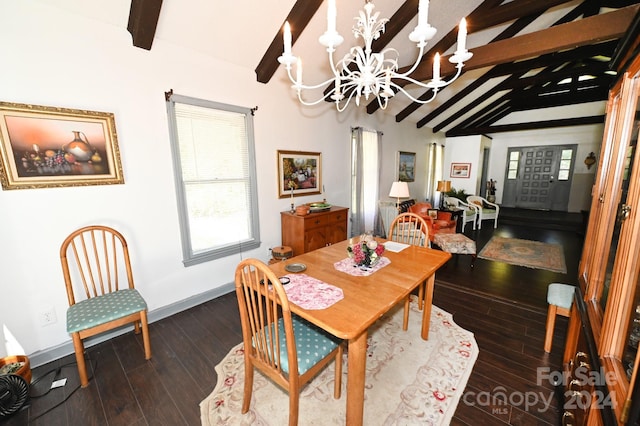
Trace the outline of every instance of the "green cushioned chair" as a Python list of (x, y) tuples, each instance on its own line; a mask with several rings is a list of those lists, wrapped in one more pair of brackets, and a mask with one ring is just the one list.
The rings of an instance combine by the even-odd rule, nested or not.
[(477, 211), (478, 217), (478, 229), (481, 229), (482, 221), (487, 220), (494, 220), (494, 228), (497, 228), (497, 225), (500, 208), (498, 204), (489, 201), (482, 197), (478, 196), (467, 196), (467, 203), (470, 205), (474, 205)]
[(473, 230), (476, 230), (477, 212), (476, 204), (470, 205), (465, 202), (454, 197), (444, 197), (444, 203), (455, 208), (463, 209), (461, 232), (464, 233), (466, 223), (472, 223)]
[(147, 304), (140, 294), (134, 287), (133, 277), (126, 240), (117, 230), (104, 226), (87, 226), (75, 231), (64, 240), (60, 250), (60, 256), (69, 304), (67, 312), (67, 331), (72, 335), (81, 385), (84, 387), (89, 385), (84, 356), (84, 339), (132, 323), (136, 333), (142, 332), (146, 360), (151, 359), (151, 353), (147, 319)]
[(342, 361), (342, 341), (303, 319), (291, 314), (288, 298), (279, 280), (267, 265), (256, 259), (246, 259), (237, 266), (235, 276), (235, 285), (241, 319), (244, 347), (245, 380), (242, 413), (246, 413), (250, 406), (253, 384), (254, 367), (258, 369), (289, 393), (289, 425), (296, 425), (298, 421), (299, 395), (302, 386), (309, 381), (330, 362), (335, 360), (334, 398), (339, 398), (341, 391)]

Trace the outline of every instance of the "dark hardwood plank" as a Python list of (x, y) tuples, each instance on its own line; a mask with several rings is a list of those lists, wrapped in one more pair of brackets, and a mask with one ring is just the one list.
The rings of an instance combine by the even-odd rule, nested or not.
[[(131, 424), (143, 418), (143, 414), (136, 400), (136, 395), (132, 392), (131, 385), (111, 342), (106, 342), (91, 348), (87, 351), (94, 368), (94, 377), (89, 386), (97, 386), (107, 420), (109, 424)], [(128, 333), (129, 338), (133, 337), (132, 333)]]

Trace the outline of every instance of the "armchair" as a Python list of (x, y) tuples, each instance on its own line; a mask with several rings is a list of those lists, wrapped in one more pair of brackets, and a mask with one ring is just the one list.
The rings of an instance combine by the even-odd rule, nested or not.
[(445, 197), (444, 200), (445, 205), (453, 206), (456, 208), (463, 209), (461, 231), (463, 234), (466, 223), (471, 222), (473, 226), (473, 230), (477, 229), (476, 228), (477, 210), (477, 206), (474, 204), (471, 205), (457, 198), (453, 197)]
[(416, 214), (424, 219), (429, 230), (429, 237), (431, 241), (433, 241), (434, 235), (440, 233), (456, 233), (456, 220), (453, 218), (451, 213), (442, 211), (438, 211), (437, 216), (435, 219), (429, 216), (428, 210), (434, 209), (430, 203), (417, 203), (409, 207), (409, 212)]
[(467, 202), (476, 206), (478, 213), (478, 229), (481, 229), (481, 224), (483, 220), (494, 220), (494, 228), (497, 228), (497, 222), (499, 214), (499, 205), (494, 203), (490, 202), (484, 198), (479, 196), (467, 196)]

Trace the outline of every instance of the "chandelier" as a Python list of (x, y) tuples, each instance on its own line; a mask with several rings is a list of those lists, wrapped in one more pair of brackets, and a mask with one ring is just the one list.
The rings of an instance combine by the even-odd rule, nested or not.
[[(386, 48), (376, 54), (372, 50), (372, 43), (381, 36), (389, 19), (378, 19), (380, 12), (373, 13), (374, 5), (370, 0), (366, 0), (364, 11), (360, 11), (352, 30), (356, 39), (362, 37), (365, 46), (353, 46), (344, 57), (335, 63), (334, 56), (335, 48), (343, 42), (343, 38), (336, 30), (336, 0), (328, 0), (327, 21), (327, 30), (318, 40), (326, 48), (333, 77), (315, 85), (303, 84), (301, 59), (294, 56), (291, 51), (291, 31), (288, 21), (284, 26), (284, 53), (277, 59), (285, 68), (302, 105), (312, 106), (328, 99), (334, 101), (339, 112), (344, 111), (352, 98), (359, 107), (362, 95), (368, 101), (371, 96), (375, 97), (381, 109), (386, 109), (389, 99), (397, 92), (402, 92), (414, 102), (425, 104), (434, 100), (439, 90), (455, 81), (460, 75), (464, 62), (472, 57), (472, 53), (466, 50), (466, 20), (462, 19), (459, 26), (456, 51), (448, 60), (458, 68), (456, 74), (447, 82), (440, 77), (440, 56), (437, 52), (434, 58), (432, 79), (426, 83), (418, 81), (410, 77), (421, 61), (427, 41), (433, 38), (437, 30), (428, 23), (429, 0), (420, 0), (418, 7), (418, 24), (410, 34), (409, 39), (417, 44), (419, 51), (416, 61), (410, 69), (402, 74), (398, 72), (398, 51), (392, 48)], [(432, 89), (433, 95), (424, 101), (412, 96), (395, 81), (403, 81), (428, 89)], [(320, 98), (314, 101), (303, 100), (302, 90), (315, 90), (333, 84), (330, 90), (325, 91)], [(292, 66), (296, 62), (296, 79), (292, 74)]]

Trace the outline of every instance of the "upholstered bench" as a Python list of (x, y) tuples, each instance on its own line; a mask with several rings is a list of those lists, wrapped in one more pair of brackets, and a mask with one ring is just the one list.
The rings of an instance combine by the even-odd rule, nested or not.
[(460, 254), (471, 255), (472, 257), (471, 267), (473, 268), (476, 257), (476, 242), (465, 236), (466, 235), (459, 233), (452, 234), (435, 234), (433, 242), (436, 245), (443, 251), (453, 254)]

